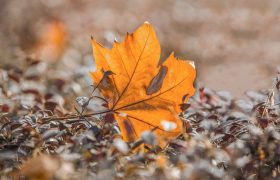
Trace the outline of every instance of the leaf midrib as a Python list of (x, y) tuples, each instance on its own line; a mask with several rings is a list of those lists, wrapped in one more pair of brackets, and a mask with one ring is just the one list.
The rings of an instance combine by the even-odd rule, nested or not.
[[(150, 35), (150, 30), (151, 32), (150, 26), (149, 29), (147, 37), (143, 48), (141, 52), (134, 68), (131, 76), (129, 80), (129, 81), (124, 89), (121, 93), (117, 100), (113, 105), (111, 109), (114, 110), (115, 107), (123, 96), (126, 91), (128, 88), (134, 76), (139, 63), (141, 59), (143, 53), (146, 47), (148, 39), (149, 39)], [(129, 46), (132, 56), (135, 58), (133, 54), (129, 43)]]

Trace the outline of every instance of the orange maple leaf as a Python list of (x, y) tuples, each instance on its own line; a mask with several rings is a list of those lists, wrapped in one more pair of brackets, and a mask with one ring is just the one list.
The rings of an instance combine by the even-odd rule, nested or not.
[(40, 42), (36, 48), (36, 54), (39, 58), (50, 62), (54, 62), (59, 59), (63, 53), (65, 49), (66, 34), (66, 30), (64, 24), (60, 22), (56, 21), (53, 21), (44, 26), (44, 29), (40, 37)]
[(149, 23), (145, 23), (132, 34), (127, 34), (123, 43), (115, 42), (112, 49), (108, 49), (97, 43), (95, 39), (92, 40), (93, 52), (95, 59), (97, 70), (94, 72), (90, 72), (91, 77), (103, 96), (109, 100), (109, 109), (113, 112), (116, 119), (121, 130), (122, 135), (125, 141), (130, 141), (138, 139), (144, 131), (153, 130), (158, 137), (167, 139), (176, 137), (182, 133), (182, 122), (178, 116), (181, 111), (180, 106), (182, 99), (186, 102), (188, 98), (193, 95), (195, 90), (193, 84), (196, 73), (193, 62), (189, 61), (180, 60), (174, 57), (173, 53), (161, 64), (159, 64), (160, 52), (160, 45), (153, 28)]

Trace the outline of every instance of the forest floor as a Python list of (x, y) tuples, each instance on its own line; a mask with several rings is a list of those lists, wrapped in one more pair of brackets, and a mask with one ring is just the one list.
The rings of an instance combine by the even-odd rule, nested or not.
[[(279, 80), (271, 78), (278, 76), (277, 70), (280, 54), (280, 40), (279, 15), (280, 3), (276, 0), (267, 2), (260, 0), (255, 1), (231, 0), (226, 3), (216, 0), (210, 2), (206, 0), (194, 1), (145, 0), (123, 1), (93, 1), (89, 0), (77, 1), (43, 1), (16, 0), (0, 2), (0, 160), (0, 177), (39, 179), (141, 179), (147, 178), (158, 179), (271, 179), (279, 177), (280, 169), (280, 161)], [(152, 132), (136, 142), (126, 143), (121, 140), (117, 123), (105, 114), (97, 116), (78, 116), (76, 108), (81, 109), (75, 99), (91, 95), (92, 87), (88, 72), (95, 68), (90, 40), (91, 35), (108, 47), (116, 36), (119, 40), (127, 31), (132, 32), (145, 21), (149, 21), (155, 28), (162, 46), (162, 54), (163, 60), (172, 50), (181, 58), (194, 60), (198, 74), (196, 81), (196, 94), (191, 99), (189, 109), (181, 114), (182, 119), (187, 125), (182, 136), (170, 141), (168, 146), (160, 148), (154, 143), (154, 136)], [(91, 101), (85, 113), (91, 113), (99, 110), (98, 102)]]

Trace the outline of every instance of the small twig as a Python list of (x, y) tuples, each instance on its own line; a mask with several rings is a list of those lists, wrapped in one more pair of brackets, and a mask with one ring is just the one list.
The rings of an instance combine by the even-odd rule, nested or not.
[[(71, 116), (59, 117), (52, 117), (54, 116), (50, 117), (42, 118), (42, 120), (47, 121), (60, 120), (73, 119), (77, 118), (81, 118), (81, 116), (79, 115), (69, 115)], [(107, 113), (112, 112), (112, 110), (107, 110), (105, 111), (98, 112), (94, 113), (91, 113), (83, 115), (83, 117), (93, 117), (91, 116)]]
[(94, 88), (91, 93), (91, 94), (88, 100), (85, 104), (86, 105), (82, 107), (82, 111), (79, 113), (82, 117), (82, 115), (84, 112), (89, 103), (93, 97), (96, 97), (94, 96), (93, 95), (95, 91), (99, 86), (104, 78), (104, 74), (102, 78)]
[(92, 92), (91, 93), (90, 98), (89, 96), (88, 100), (82, 108), (81, 112), (79, 113), (82, 117), (83, 115), (83, 114), (87, 107), (89, 103), (93, 98), (97, 98), (101, 99), (107, 103), (109, 102), (105, 99), (101, 97), (95, 96), (94, 95), (95, 90), (96, 90), (107, 75), (106, 76), (106, 71), (103, 75), (103, 77), (101, 79), (94, 88)]

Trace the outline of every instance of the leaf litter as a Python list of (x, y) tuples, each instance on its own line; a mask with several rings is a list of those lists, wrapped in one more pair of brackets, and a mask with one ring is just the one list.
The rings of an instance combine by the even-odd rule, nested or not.
[[(68, 78), (59, 75), (59, 69), (55, 69), (49, 74), (50, 67), (42, 68), (41, 61), (28, 58), (25, 66), (20, 68), (4, 67), (0, 69), (0, 112), (0, 171), (2, 177), (13, 178), (45, 179), (140, 179), (149, 178), (160, 179), (271, 179), (279, 177), (280, 153), (279, 103), (276, 96), (278, 87), (271, 90), (255, 92), (247, 91), (248, 100), (236, 100), (227, 91), (220, 91), (216, 92), (207, 88), (199, 87), (195, 95), (189, 99), (180, 117), (183, 121), (183, 134), (176, 138), (168, 140), (168, 146), (159, 147), (154, 130), (143, 132), (137, 140), (127, 143), (122, 140), (119, 126), (110, 112), (101, 114), (96, 113), (87, 107), (91, 105), (87, 101), (94, 96), (89, 92), (87, 97), (84, 91), (77, 94), (77, 83), (82, 80), (74, 73)], [(99, 99), (98, 107), (106, 109), (107, 104), (106, 100)], [(175, 124), (165, 123), (166, 128), (173, 128)], [(91, 92), (95, 87), (87, 88)], [(275, 85), (279, 84), (277, 77)]]

